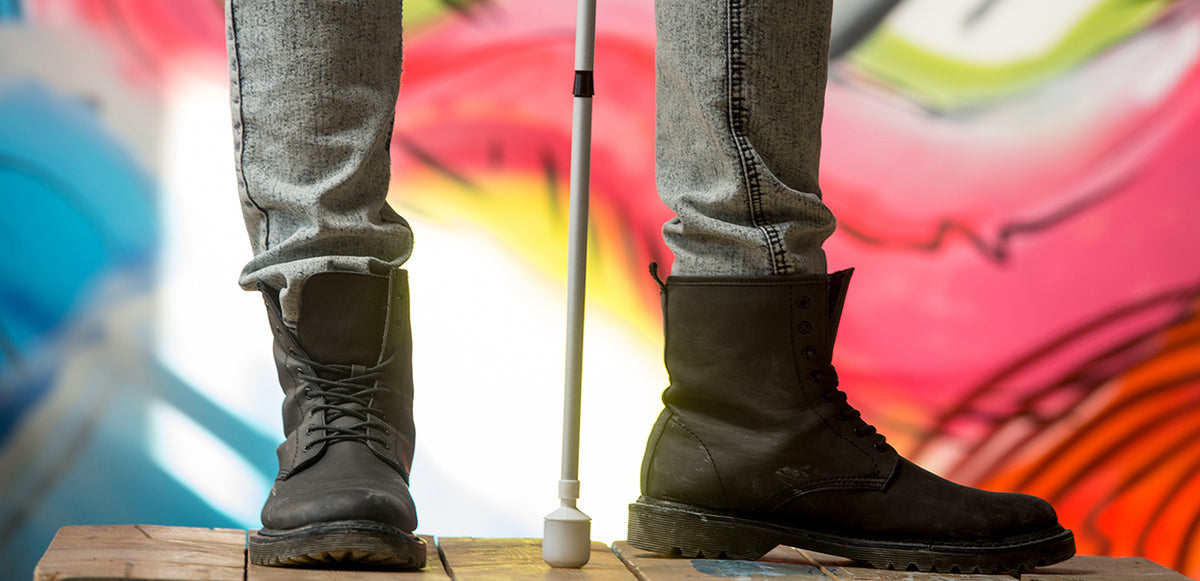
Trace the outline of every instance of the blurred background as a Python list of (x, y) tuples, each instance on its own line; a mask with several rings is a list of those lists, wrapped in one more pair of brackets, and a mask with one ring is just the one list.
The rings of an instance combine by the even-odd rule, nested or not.
[[(1200, 177), (1200, 2), (1179, 0), (837, 0), (824, 135), (821, 187), (840, 227), (826, 247), (832, 269), (857, 267), (834, 359), (852, 401), (905, 454), (945, 476), (974, 486), (1034, 493), (1052, 500), (1083, 553), (1144, 556), (1197, 577), (1200, 571)], [(123, 523), (252, 528), (274, 475), (280, 400), (261, 300), (234, 283), (249, 254), (234, 183), (222, 2), (214, 0), (0, 0), (0, 579), (26, 579), (58, 526)], [(419, 434), (413, 481), (424, 533), (442, 536), (539, 537), (542, 517), (556, 506), (564, 325), (566, 209), (574, 5), (562, 0), (409, 0), (406, 5), (406, 61), (394, 139), (391, 203), (414, 224), (418, 248), (411, 262)], [(604, 0), (600, 3), (581, 506), (594, 520), (594, 539), (624, 539), (625, 504), (635, 499), (642, 448), (665, 386), (657, 292), (645, 265), (671, 261), (658, 232), (669, 213), (653, 193), (653, 0)]]

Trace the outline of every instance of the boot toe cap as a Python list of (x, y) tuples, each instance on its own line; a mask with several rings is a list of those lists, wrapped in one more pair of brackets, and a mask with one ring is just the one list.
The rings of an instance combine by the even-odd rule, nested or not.
[(415, 530), (417, 523), (416, 511), (406, 480), (391, 467), (372, 454), (365, 446), (353, 443), (341, 443), (329, 447), (314, 464), (276, 480), (262, 511), (262, 521), (265, 527), (277, 530), (293, 529), (314, 524), (341, 521), (371, 521), (394, 527), (407, 532)]
[(906, 460), (901, 460), (892, 488), (884, 496), (892, 496), (890, 504), (901, 506), (897, 513), (915, 529), (923, 528), (931, 536), (970, 539), (993, 539), (1010, 538), (1058, 527), (1057, 515), (1051, 505), (1043, 499), (1025, 494), (987, 491), (960, 485), (944, 479)]
[(829, 530), (846, 534), (920, 542), (985, 542), (1005, 540), (1059, 528), (1056, 512), (1047, 501), (1026, 494), (991, 492), (959, 485), (941, 478), (902, 458), (889, 485), (881, 491), (828, 491), (804, 496), (791, 508), (804, 520), (821, 523)]
[(417, 527), (416, 514), (412, 499), (407, 490), (397, 490), (390, 486), (382, 486), (376, 482), (332, 482), (322, 486), (281, 486), (278, 481), (262, 512), (262, 520), (265, 527), (278, 530), (295, 529), (313, 524), (343, 521), (372, 521), (392, 526), (411, 533)]

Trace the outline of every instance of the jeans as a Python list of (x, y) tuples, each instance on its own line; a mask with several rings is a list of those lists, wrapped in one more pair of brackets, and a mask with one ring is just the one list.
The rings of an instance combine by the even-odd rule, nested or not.
[[(295, 325), (301, 285), (310, 274), (332, 270), (383, 274), (404, 263), (412, 252), (412, 229), (385, 201), (390, 176), (389, 143), (401, 76), (401, 0), (232, 0), (227, 3), (227, 34), (238, 188), (254, 256), (241, 273), (239, 284), (251, 290), (260, 282), (280, 290), (284, 320)], [(657, 56), (656, 172), (658, 193), (676, 215), (663, 228), (664, 239), (675, 256), (674, 275), (760, 275), (826, 272), (822, 242), (834, 231), (835, 219), (822, 201), (817, 180), (832, 0), (656, 0)]]

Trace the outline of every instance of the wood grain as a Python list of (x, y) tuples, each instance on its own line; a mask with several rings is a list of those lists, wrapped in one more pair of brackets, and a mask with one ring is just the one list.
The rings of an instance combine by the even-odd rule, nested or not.
[(639, 550), (623, 542), (615, 542), (612, 550), (642, 581), (669, 581), (730, 578), (737, 579), (759, 579), (845, 581), (871, 580), (876, 581), (960, 581), (968, 579), (972, 581), (1016, 581), (1013, 577), (946, 575), (877, 570), (853, 566), (853, 561), (816, 553), (805, 552), (786, 547), (779, 547), (758, 561), (715, 560), (711, 559), (690, 559), (666, 556)]
[(859, 581), (1016, 581), (1013, 575), (999, 574), (963, 574), (941, 573), (921, 573), (905, 571), (883, 570), (863, 567), (853, 560), (784, 546), (780, 546), (764, 557), (762, 561), (814, 566), (823, 571), (824, 577), (817, 577), (823, 579), (845, 579)]
[(636, 579), (606, 545), (593, 541), (589, 563), (580, 569), (554, 569), (545, 564), (541, 557), (541, 539), (487, 539), (463, 537), (438, 538), (438, 544), (446, 562), (449, 573), (457, 581), (486, 580), (490, 581), (529, 580), (537, 579), (558, 581), (562, 580), (631, 581)]
[(642, 581), (670, 581), (720, 578), (845, 581), (1018, 581), (1097, 581), (1188, 581), (1183, 575), (1143, 558), (1125, 558), (1078, 556), (1059, 564), (1018, 575), (992, 574), (975, 575), (881, 570), (859, 567), (851, 560), (780, 546), (758, 561), (696, 560), (665, 556), (638, 550), (623, 542), (615, 542), (612, 549)]
[(211, 581), (381, 581), (385, 579), (437, 581), (578, 580), (617, 581), (669, 581), (707, 579), (756, 579), (850, 581), (1018, 581), (1138, 581), (1187, 581), (1187, 577), (1144, 558), (1077, 556), (1060, 564), (1017, 575), (971, 575), (877, 570), (856, 566), (854, 561), (780, 546), (759, 561), (698, 560), (664, 556), (635, 549), (624, 542), (614, 543), (611, 552), (603, 543), (593, 542), (590, 563), (581, 569), (552, 569), (542, 561), (540, 539), (487, 539), (464, 537), (435, 538), (423, 535), (429, 549), (426, 568), (416, 572), (333, 570), (246, 566), (246, 532), (241, 530), (135, 525), (108, 526), (71, 526), (60, 529), (35, 569), (34, 581), (102, 581), (106, 580)]
[(1189, 581), (1188, 577), (1147, 559), (1138, 557), (1125, 557), (1121, 558), (1092, 556), (1077, 556), (1064, 562), (1021, 575), (1021, 581)]
[(246, 534), (244, 530), (171, 527), (148, 525), (113, 525), (109, 526), (70, 526), (60, 529), (35, 569), (34, 581), (145, 579), (227, 581), (242, 581), (244, 577)]

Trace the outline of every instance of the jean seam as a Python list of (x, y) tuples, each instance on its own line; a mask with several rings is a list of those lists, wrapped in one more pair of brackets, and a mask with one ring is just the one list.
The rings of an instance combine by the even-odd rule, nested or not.
[(243, 171), (246, 153), (245, 139), (246, 129), (245, 116), (243, 107), (241, 57), (239, 50), (237, 19), (234, 13), (236, 6), (236, 2), (228, 2), (228, 21), (231, 45), (229, 51), (232, 62), (232, 69), (231, 80), (233, 84), (231, 90), (237, 106), (234, 132), (235, 146), (235, 151), (238, 158), (235, 168), (239, 187), (245, 193), (246, 199), (262, 217), (262, 225), (260, 247), (265, 252), (269, 247), (269, 237), (270, 222), (266, 211), (254, 200)]
[(768, 223), (763, 210), (763, 196), (759, 171), (756, 163), (754, 150), (747, 137), (748, 112), (745, 103), (743, 72), (745, 68), (743, 40), (742, 0), (730, 0), (726, 3), (728, 24), (727, 37), (729, 123), (732, 139), (737, 151), (747, 193), (747, 206), (752, 226), (762, 234), (768, 251), (772, 272), (776, 274), (787, 274), (791, 271), (779, 228)]

